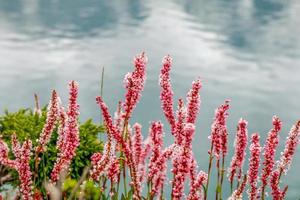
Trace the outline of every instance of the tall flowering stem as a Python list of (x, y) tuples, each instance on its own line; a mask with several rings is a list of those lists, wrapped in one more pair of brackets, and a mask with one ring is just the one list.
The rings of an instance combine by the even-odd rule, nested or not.
[[(137, 199), (141, 199), (140, 195), (139, 184), (140, 186), (139, 181), (137, 177), (136, 170), (134, 163), (132, 152), (130, 147), (132, 147), (132, 141), (129, 141), (129, 144), (125, 141), (118, 129), (117, 129), (113, 123), (112, 117), (111, 116), (106, 105), (103, 101), (101, 97), (97, 97), (96, 100), (102, 111), (102, 113), (107, 130), (108, 134), (112, 136), (121, 147), (126, 157), (126, 161), (130, 170), (130, 173), (132, 178), (134, 190), (134, 198)], [(123, 165), (123, 170), (125, 167), (125, 165)], [(131, 140), (130, 136), (129, 134), (129, 139)]]
[(21, 154), (16, 160), (18, 164), (17, 165), (17, 170), (19, 175), (20, 181), (20, 190), (22, 194), (23, 199), (26, 200), (31, 200), (32, 198), (33, 193), (32, 192), (32, 180), (31, 178), (32, 174), (30, 168), (30, 159), (31, 155), (32, 143), (30, 140), (26, 140), (23, 144), (20, 150)]
[(159, 157), (160, 157), (163, 144), (163, 126), (161, 122), (152, 122), (151, 125), (149, 132), (150, 132), (150, 135), (152, 147), (152, 154), (150, 158), (150, 162), (148, 168), (149, 166), (149, 171), (152, 171), (152, 168), (156, 167), (156, 162)]
[[(218, 176), (218, 185), (220, 181), (220, 187), (222, 187), (224, 173), (225, 157), (227, 155), (228, 149), (227, 151), (228, 136), (226, 124), (226, 121), (228, 114), (227, 112), (229, 108), (229, 100), (226, 100), (225, 103), (218, 107), (215, 111), (215, 115), (213, 123), (211, 127), (211, 136), (210, 134), (209, 138), (211, 141), (211, 148), (209, 152), (209, 162), (208, 175), (208, 179), (206, 183), (205, 196), (205, 200), (207, 197), (208, 190), (211, 170), (213, 158), (215, 157), (217, 161), (217, 166), (219, 169), (219, 162), (221, 154), (222, 156), (222, 162), (221, 181)], [(220, 173), (218, 168), (218, 174), (220, 177)], [(221, 197), (222, 199), (222, 194)]]
[(7, 145), (4, 141), (0, 139), (0, 164), (6, 166), (10, 168), (17, 169), (17, 162), (14, 160), (10, 160), (8, 156), (9, 154), (9, 149)]
[(258, 198), (258, 191), (257, 184), (259, 172), (260, 160), (260, 156), (261, 148), (260, 143), (259, 141), (260, 137), (258, 133), (254, 133), (251, 137), (251, 144), (249, 150), (250, 150), (250, 154), (248, 174), (248, 180), (250, 187), (249, 191), (248, 192), (249, 200), (257, 200)]
[(201, 194), (199, 190), (201, 189), (201, 186), (205, 184), (207, 180), (207, 174), (205, 172), (201, 171), (200, 171), (197, 176), (196, 180), (195, 181), (191, 186), (191, 189), (187, 198), (187, 200), (195, 200), (202, 199), (201, 196)]
[(125, 96), (124, 111), (125, 111), (124, 116), (125, 121), (127, 121), (131, 116), (132, 112), (139, 100), (140, 99), (142, 90), (143, 90), (146, 77), (146, 68), (147, 58), (144, 52), (136, 56), (134, 60), (134, 65), (135, 69), (133, 72), (129, 73), (125, 76), (124, 83), (125, 87), (127, 90), (127, 92)]
[(184, 184), (188, 174), (189, 174), (193, 157), (192, 152), (192, 142), (193, 136), (195, 132), (195, 125), (191, 123), (186, 123), (184, 127), (184, 142), (182, 146), (182, 151), (178, 157), (178, 162), (176, 162), (176, 164), (173, 169), (174, 178), (172, 184), (173, 184), (172, 189), (172, 199), (178, 199), (178, 200), (182, 198), (184, 189)]
[(35, 161), (34, 170), (34, 182), (38, 175), (38, 167), (40, 159), (39, 158), (39, 154), (45, 151), (48, 144), (52, 135), (52, 133), (55, 127), (59, 117), (60, 104), (59, 99), (57, 92), (53, 89), (50, 101), (48, 105), (46, 122), (43, 128), (39, 138), (39, 143), (37, 147), (35, 149), (35, 154), (34, 163)]
[(32, 147), (32, 143), (30, 140), (26, 140), (22, 145), (18, 142), (15, 134), (13, 134), (12, 137), (12, 142), (13, 152), (16, 159), (11, 161), (8, 157), (9, 150), (7, 144), (1, 140), (0, 141), (0, 164), (4, 165), (10, 168), (14, 169), (18, 172), (20, 181), (20, 192), (22, 196), (22, 199), (27, 200), (31, 200), (33, 195), (32, 188), (32, 174), (30, 168), (30, 160)]
[(286, 173), (290, 167), (292, 160), (293, 157), (296, 151), (296, 148), (299, 143), (300, 131), (300, 121), (298, 121), (291, 129), (287, 138), (284, 151), (281, 154), (281, 156), (278, 166), (281, 177), (282, 173)]
[[(151, 169), (149, 169), (148, 175), (148, 191), (149, 189), (148, 195), (149, 199), (152, 200), (156, 194), (157, 195), (160, 192), (163, 186), (164, 182), (166, 178), (167, 161), (173, 156), (177, 153), (178, 150), (174, 144), (163, 150), (159, 157)], [(151, 185), (150, 187), (149, 185), (150, 183)]]
[(286, 192), (288, 188), (287, 186), (281, 191), (279, 186), (280, 176), (280, 172), (278, 170), (274, 170), (276, 171), (272, 172), (270, 180), (270, 186), (272, 191), (271, 194), (273, 198), (273, 200), (284, 200), (285, 198)]
[(37, 148), (36, 147), (36, 152), (37, 154), (45, 151), (45, 149), (47, 145), (50, 140), (53, 130), (54, 129), (59, 116), (59, 98), (57, 92), (54, 90), (53, 89), (51, 99), (48, 106), (47, 118), (41, 134), (39, 140), (39, 144)]
[(172, 87), (170, 81), (170, 72), (172, 63), (172, 59), (169, 55), (165, 57), (164, 57), (162, 63), (163, 61), (163, 65), (160, 72), (160, 80), (161, 92), (160, 97), (164, 114), (171, 127), (171, 131), (173, 135), (175, 132), (176, 121), (175, 118), (173, 108), (173, 94)]
[(237, 129), (237, 132), (235, 140), (235, 148), (234, 155), (231, 162), (229, 170), (229, 181), (231, 185), (231, 191), (233, 186), (234, 177), (237, 176), (238, 182), (239, 183), (242, 174), (242, 170), (245, 157), (248, 137), (247, 125), (247, 121), (243, 119), (240, 119)]
[[(70, 92), (69, 97), (69, 102), (67, 114), (67, 120), (64, 128), (65, 129), (60, 131), (60, 137), (64, 137), (64, 142), (62, 143), (58, 143), (58, 147), (60, 147), (59, 152), (60, 152), (58, 156), (55, 164), (51, 174), (51, 180), (52, 182), (56, 182), (59, 178), (59, 176), (63, 170), (66, 170), (69, 166), (71, 162), (71, 161), (76, 154), (76, 150), (79, 145), (79, 131), (78, 122), (79, 110), (79, 106), (77, 102), (78, 92), (78, 85), (75, 81), (71, 81), (69, 84), (69, 88)], [(61, 118), (62, 116), (66, 117), (62, 112)]]
[(274, 116), (272, 120), (273, 124), (273, 128), (270, 131), (267, 137), (263, 150), (264, 150), (263, 155), (264, 158), (263, 165), (261, 180), (262, 183), (261, 188), (261, 195), (262, 199), (264, 199), (265, 193), (265, 188), (268, 182), (268, 179), (271, 174), (272, 171), (275, 164), (275, 159), (276, 149), (279, 143), (279, 133), (281, 129), (282, 125), (281, 121), (278, 117)]
[(243, 200), (243, 193), (245, 189), (247, 182), (247, 175), (244, 175), (243, 179), (241, 183), (236, 190), (232, 193), (231, 197), (228, 198), (228, 200)]

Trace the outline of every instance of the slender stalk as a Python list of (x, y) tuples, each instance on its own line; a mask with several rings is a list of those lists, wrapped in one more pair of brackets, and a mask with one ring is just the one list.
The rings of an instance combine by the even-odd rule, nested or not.
[(149, 180), (147, 183), (147, 200), (150, 200), (151, 184)]
[(160, 196), (160, 200), (163, 200), (164, 191), (162, 186)]
[(218, 158), (217, 163), (217, 182), (215, 194), (215, 199), (218, 200), (219, 194), (219, 189), (220, 175), (220, 166), (219, 162), (220, 162)]
[(123, 182), (124, 192), (127, 197), (127, 189), (126, 178), (126, 174), (125, 161), (123, 161)]
[(233, 181), (231, 181), (230, 183), (231, 195), (233, 192)]
[(224, 179), (225, 165), (225, 155), (223, 155), (222, 158), (222, 168), (220, 169), (222, 169), (221, 173), (220, 188), (220, 200), (222, 200), (222, 187)]
[(265, 198), (265, 186), (263, 186), (262, 189), (261, 195), (261, 199), (264, 200)]
[(210, 179), (211, 170), (213, 157), (212, 155), (213, 151), (213, 144), (211, 141), (211, 146), (209, 160), (208, 175), (207, 181), (205, 189), (204, 200), (207, 200), (208, 192), (209, 183)]
[(101, 79), (100, 90), (100, 96), (103, 97), (104, 85), (104, 67), (102, 67)]

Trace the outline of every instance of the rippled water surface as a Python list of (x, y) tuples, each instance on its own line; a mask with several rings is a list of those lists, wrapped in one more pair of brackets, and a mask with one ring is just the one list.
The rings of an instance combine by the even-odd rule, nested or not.
[[(280, 148), (283, 149), (283, 140), (292, 124), (300, 117), (300, 25), (300, 3), (296, 0), (281, 1), (277, 0), (235, 0), (231, 1), (211, 0), (138, 1), (134, 0), (105, 1), (57, 0), (1, 0), (0, 5), (0, 109), (7, 108), (12, 111), (22, 107), (33, 107), (33, 92), (38, 93), (43, 104), (47, 103), (51, 89), (56, 88), (66, 102), (68, 80), (76, 79), (80, 85), (81, 121), (91, 117), (99, 122), (100, 114), (94, 100), (100, 89), (101, 66), (105, 66), (104, 98), (113, 110), (119, 99), (123, 98), (124, 91), (122, 85), (124, 74), (132, 69), (132, 57), (139, 52), (145, 50), (149, 58), (147, 84), (143, 94), (143, 98), (137, 108), (132, 122), (137, 121), (142, 123), (145, 135), (150, 120), (163, 119), (159, 99), (158, 75), (162, 57), (167, 54), (173, 55), (174, 66), (172, 70), (172, 81), (176, 98), (186, 95), (193, 79), (200, 77), (203, 81), (203, 87), (201, 92), (202, 102), (194, 144), (194, 149), (201, 169), (207, 169), (208, 136), (215, 108), (227, 98), (231, 99), (231, 108), (228, 122), (231, 138), (233, 138), (236, 125), (241, 116), (249, 121), (249, 133), (257, 131), (261, 133), (263, 140), (271, 126), (271, 118), (276, 113), (283, 121), (282, 141)], [(288, 175), (284, 177), (284, 182), (289, 184), (288, 200), (300, 198), (299, 186), (300, 148)], [(166, 133), (167, 144), (171, 143), (170, 133)]]

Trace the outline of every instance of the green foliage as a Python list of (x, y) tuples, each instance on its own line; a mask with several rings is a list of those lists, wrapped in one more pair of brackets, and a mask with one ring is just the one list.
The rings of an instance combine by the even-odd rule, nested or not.
[[(80, 192), (82, 192), (81, 194), (84, 194), (84, 199), (94, 200), (98, 200), (101, 194), (99, 187), (95, 187), (97, 186), (91, 181), (85, 181), (78, 189), (75, 194), (75, 197), (79, 198), (80, 194)], [(72, 179), (68, 178), (70, 179), (66, 179), (63, 184), (63, 194), (66, 196), (70, 196), (70, 195), (75, 187), (76, 187), (78, 183), (76, 180)]]
[[(5, 142), (11, 147), (11, 134), (16, 133), (18, 139), (21, 143), (26, 139), (32, 140), (34, 146), (35, 146), (45, 123), (46, 117), (46, 107), (42, 111), (42, 116), (39, 116), (30, 109), (20, 109), (19, 111), (11, 113), (6, 110), (4, 114), (0, 118), (0, 134)], [(81, 123), (79, 129), (80, 131), (80, 144), (76, 152), (76, 157), (72, 161), (70, 169), (71, 178), (75, 180), (79, 179), (85, 167), (90, 165), (90, 158), (93, 153), (102, 151), (103, 143), (98, 139), (100, 134), (102, 134), (105, 130), (103, 126), (97, 125), (90, 120), (85, 121), (87, 122)], [(34, 181), (35, 187), (42, 188), (44, 181), (48, 180), (57, 157), (58, 150), (56, 149), (57, 129), (55, 129), (53, 133), (50, 141), (47, 147), (47, 152), (40, 154), (41, 161), (39, 163), (38, 170), (38, 175)], [(9, 173), (13, 174), (16, 179), (10, 183), (13, 185), (18, 185), (18, 179), (15, 170), (10, 170)], [(31, 168), (34, 172), (34, 158), (31, 159)], [(12, 153), (11, 155), (12, 159), (13, 159)]]

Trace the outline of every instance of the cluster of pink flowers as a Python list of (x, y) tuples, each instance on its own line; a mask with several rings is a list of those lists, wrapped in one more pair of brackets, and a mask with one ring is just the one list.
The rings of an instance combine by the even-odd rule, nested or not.
[(148, 176), (148, 180), (152, 185), (153, 187), (151, 191), (151, 194), (154, 195), (160, 194), (160, 192), (162, 188), (166, 178), (167, 162), (175, 153), (176, 155), (176, 147), (175, 145), (171, 145), (162, 151), (159, 158), (158, 157), (156, 161), (154, 167), (150, 168), (152, 169), (149, 168)]
[(270, 131), (267, 137), (264, 147), (264, 151), (263, 155), (264, 157), (262, 173), (261, 180), (262, 184), (262, 188), (263, 188), (267, 185), (269, 176), (270, 176), (274, 166), (275, 162), (275, 157), (276, 149), (279, 143), (279, 133), (281, 129), (282, 123), (278, 117), (274, 116), (272, 122), (273, 120), (273, 127)]
[(201, 106), (199, 106), (201, 102), (199, 93), (202, 85), (201, 86), (201, 81), (198, 79), (192, 83), (192, 87), (188, 93), (187, 96), (187, 117), (186, 122), (188, 123), (192, 123), (194, 124), (196, 120), (200, 107)]
[(207, 174), (205, 172), (201, 171), (198, 174), (196, 179), (191, 186), (191, 188), (189, 194), (187, 198), (187, 200), (195, 200), (202, 199), (201, 193), (197, 192), (198, 191), (200, 190), (201, 186), (205, 184), (207, 181)]
[(287, 186), (281, 191), (279, 186), (280, 172), (277, 170), (275, 170), (271, 175), (270, 182), (270, 184), (272, 191), (271, 195), (272, 193), (273, 200), (284, 200), (286, 193), (286, 192), (288, 188)]
[[(32, 174), (30, 168), (30, 159), (31, 155), (32, 143), (30, 140), (26, 140), (21, 147), (20, 150), (16, 150), (20, 152), (20, 154), (19, 155), (15, 155), (16, 157), (17, 166), (17, 170), (19, 175), (20, 181), (20, 191), (24, 200), (30, 200), (32, 196), (32, 178), (31, 180)], [(15, 147), (18, 148), (19, 148), (19, 146)]]
[[(69, 107), (67, 114), (64, 110), (56, 91), (52, 91), (52, 96), (48, 107), (47, 118), (39, 139), (38, 141), (38, 145), (35, 149), (35, 167), (38, 167), (39, 158), (39, 154), (46, 151), (46, 147), (50, 140), (52, 133), (58, 122), (59, 122), (57, 146), (59, 154), (51, 175), (51, 181), (56, 183), (62, 170), (67, 170), (73, 157), (75, 156), (75, 151), (79, 144), (79, 131), (78, 127), (79, 105), (77, 104), (78, 88), (78, 84), (74, 81), (69, 83), (70, 89)], [(15, 160), (11, 160), (8, 156), (9, 150), (5, 142), (0, 139), (0, 164), (1, 164), (14, 169), (18, 172), (20, 181), (19, 189), (23, 200), (37, 199), (41, 199), (37, 192), (33, 192), (32, 184), (33, 184), (32, 178), (33, 174), (30, 168), (30, 163), (32, 151), (32, 144), (31, 140), (25, 140), (22, 146), (14, 133), (11, 140), (12, 148)]]
[[(51, 174), (51, 178), (52, 182), (56, 182), (59, 178), (59, 175), (63, 172), (61, 171), (67, 170), (73, 158), (76, 154), (76, 150), (79, 145), (79, 128), (78, 126), (79, 106), (77, 103), (78, 89), (78, 85), (75, 81), (71, 81), (69, 85), (70, 90), (69, 103), (67, 114), (62, 113), (61, 116), (63, 120), (66, 116), (66, 123), (61, 125), (61, 130), (59, 131), (60, 137), (59, 135), (60, 141), (64, 140), (58, 144), (59, 148), (59, 153), (55, 164)], [(63, 110), (60, 111), (63, 112)]]
[(184, 128), (183, 133), (184, 131), (184, 142), (182, 146), (182, 153), (176, 158), (176, 162), (174, 162), (173, 170), (172, 171), (174, 175), (174, 179), (172, 183), (173, 184), (172, 193), (172, 198), (175, 199), (179, 199), (183, 196), (184, 186), (185, 180), (190, 171), (191, 163), (193, 157), (191, 149), (192, 147), (192, 140), (195, 130), (195, 126), (191, 123), (187, 123)]
[(12, 137), (12, 147), (15, 158), (15, 160), (10, 160), (8, 157), (9, 150), (7, 144), (0, 140), (0, 164), (1, 164), (14, 169), (18, 172), (20, 181), (20, 191), (24, 200), (28, 200), (32, 199), (32, 178), (31, 180), (32, 174), (30, 168), (30, 159), (32, 147), (32, 143), (30, 140), (26, 140), (22, 145), (18, 142), (15, 134), (13, 134)]
[(260, 140), (260, 137), (258, 133), (254, 133), (251, 137), (251, 144), (249, 149), (250, 151), (249, 165), (248, 174), (248, 180), (250, 187), (249, 191), (248, 192), (249, 196), (249, 200), (254, 200), (258, 199), (258, 189), (257, 185), (258, 183), (258, 179), (260, 163), (260, 156), (261, 148), (259, 140)]
[(123, 118), (127, 119), (130, 118), (132, 112), (141, 96), (141, 91), (143, 90), (146, 77), (146, 73), (145, 75), (146, 69), (147, 57), (146, 57), (144, 52), (139, 55), (136, 56), (134, 60), (135, 69), (132, 73), (128, 73), (125, 77), (124, 81), (127, 92), (125, 96), (125, 100), (124, 105), (125, 117)]
[(226, 124), (226, 119), (228, 115), (227, 110), (228, 112), (229, 106), (229, 100), (226, 100), (224, 104), (218, 107), (215, 112), (215, 116), (214, 121), (211, 128), (211, 134), (209, 138), (211, 141), (213, 149), (213, 152), (209, 152), (214, 154), (217, 159), (221, 158), (220, 157), (221, 152), (223, 154), (221, 155), (226, 155), (228, 150), (227, 151), (228, 136)]
[(45, 151), (48, 143), (50, 140), (53, 130), (54, 129), (59, 116), (59, 98), (57, 92), (54, 90), (53, 89), (51, 99), (48, 106), (47, 119), (39, 139), (39, 145), (36, 149), (36, 152), (39, 153)]
[(232, 183), (234, 179), (234, 178), (237, 174), (238, 181), (241, 178), (244, 160), (245, 159), (246, 151), (248, 136), (247, 125), (247, 121), (243, 119), (240, 119), (237, 129), (237, 132), (235, 142), (235, 149), (234, 156), (233, 156), (229, 170), (229, 179), (230, 183)]
[(244, 177), (241, 183), (235, 191), (233, 191), (232, 195), (227, 199), (229, 200), (243, 200), (243, 193), (245, 189), (247, 182), (247, 176), (244, 176)]
[(300, 134), (300, 121), (298, 121), (291, 129), (287, 138), (285, 148), (283, 152), (281, 154), (281, 158), (278, 164), (278, 166), (279, 170), (285, 173), (286, 173), (290, 166), (292, 161), (292, 159), (296, 151), (296, 148), (299, 142)]
[(175, 131), (176, 121), (174, 116), (173, 105), (173, 93), (170, 81), (170, 72), (172, 63), (172, 59), (170, 56), (166, 56), (163, 60), (163, 66), (161, 70), (160, 76), (160, 80), (161, 92), (160, 97), (162, 104), (162, 108), (166, 118), (168, 121), (171, 127), (171, 131), (173, 135)]
[[(131, 197), (127, 191), (127, 186), (131, 186), (132, 199), (137, 200), (147, 199), (152, 200), (156, 197), (163, 200), (164, 190), (167, 180), (168, 160), (172, 163), (171, 171), (174, 178), (170, 181), (171, 187), (171, 199), (176, 200), (184, 199), (191, 200), (197, 200), (208, 199), (208, 188), (213, 158), (217, 160), (217, 169), (216, 200), (222, 200), (222, 188), (225, 165), (225, 158), (228, 153), (228, 134), (226, 122), (229, 108), (229, 99), (216, 109), (210, 136), (211, 146), (208, 173), (198, 169), (198, 165), (192, 150), (192, 144), (196, 129), (195, 125), (201, 102), (199, 93), (202, 86), (199, 79), (193, 82), (190, 90), (186, 96), (186, 103), (181, 97), (178, 101), (177, 111), (173, 110), (173, 93), (170, 81), (170, 72), (173, 59), (169, 56), (164, 57), (160, 75), (161, 92), (160, 97), (162, 109), (171, 129), (171, 133), (174, 137), (174, 143), (169, 146), (165, 147), (163, 141), (165, 133), (163, 124), (159, 121), (152, 122), (149, 129), (149, 135), (144, 141), (141, 124), (136, 123), (131, 127), (130, 122), (132, 113), (140, 98), (146, 78), (146, 70), (147, 56), (142, 53), (134, 58), (134, 71), (125, 75), (125, 84), (126, 92), (124, 102), (120, 101), (114, 119), (112, 117), (107, 106), (101, 97), (96, 97), (96, 102), (101, 109), (107, 136), (103, 151), (94, 153), (91, 157), (91, 167), (88, 177), (95, 181), (103, 194), (106, 188), (106, 181), (110, 181), (110, 197), (117, 198), (122, 175), (123, 173), (124, 194), (123, 198)], [(245, 160), (248, 140), (247, 120), (242, 119), (238, 122), (234, 153), (228, 171), (228, 179), (230, 183), (232, 192), (228, 200), (242, 200), (244, 191), (249, 184), (248, 195), (250, 200), (264, 199), (266, 186), (270, 186), (272, 198), (276, 200), (281, 200), (285, 198), (288, 187), (280, 188), (280, 179), (290, 166), (298, 144), (300, 135), (300, 121), (293, 126), (290, 132), (276, 169), (274, 169), (276, 149), (279, 143), (279, 132), (281, 128), (281, 121), (274, 115), (273, 120), (273, 126), (268, 135), (264, 147), (260, 146), (260, 137), (258, 133), (252, 133), (251, 138), (249, 164), (247, 173), (243, 173), (243, 165)], [(38, 163), (40, 154), (45, 152), (53, 131), (58, 123), (58, 136), (56, 145), (59, 153), (51, 174), (51, 181), (52, 185), (58, 181), (63, 171), (67, 171), (79, 145), (79, 129), (78, 125), (79, 107), (77, 102), (78, 92), (78, 84), (73, 80), (69, 85), (69, 102), (67, 111), (63, 108), (57, 93), (53, 91), (47, 114), (47, 119), (39, 140), (39, 144), (35, 149), (35, 168)], [(6, 143), (0, 139), (0, 164), (14, 169), (18, 172), (20, 180), (20, 191), (23, 199), (43, 199), (42, 195), (37, 188), (34, 192), (32, 188), (33, 183), (32, 178), (33, 174), (30, 169), (30, 164), (32, 145), (31, 140), (26, 140), (22, 145), (17, 139), (16, 135), (12, 135), (11, 143), (15, 160), (9, 159), (9, 149)], [(147, 182), (147, 198), (143, 197), (143, 182)], [(260, 157), (262, 150), (264, 160), (262, 164), (261, 178), (259, 178), (261, 161)], [(232, 188), (236, 177), (238, 186)], [(187, 182), (190, 190), (185, 194)], [(131, 179), (127, 185), (128, 172)], [(257, 186), (261, 180), (261, 187)]]

